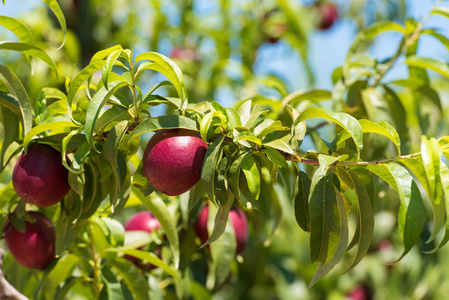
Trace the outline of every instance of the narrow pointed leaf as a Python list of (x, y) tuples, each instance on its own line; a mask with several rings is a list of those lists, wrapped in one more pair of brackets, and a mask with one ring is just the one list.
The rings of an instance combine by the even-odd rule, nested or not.
[(364, 133), (375, 133), (380, 134), (386, 137), (392, 141), (396, 147), (398, 151), (398, 155), (402, 154), (401, 153), (401, 141), (399, 136), (395, 129), (391, 125), (384, 121), (377, 122), (373, 122), (369, 120), (364, 119), (360, 119), (359, 122), (361, 126)]
[(10, 17), (6, 16), (0, 16), (0, 26), (2, 26), (6, 28), (15, 34), (18, 38), (21, 43), (30, 45), (34, 44), (33, 37), (33, 36), (29, 28), (21, 22), (15, 18)]
[(301, 171), (296, 176), (294, 203), (295, 215), (296, 221), (300, 228), (307, 232), (310, 232), (310, 221), (309, 198), (311, 185), (311, 181), (305, 172)]
[(201, 174), (201, 180), (208, 196), (211, 201), (214, 201), (215, 196), (214, 195), (214, 190), (215, 175), (217, 164), (221, 157), (223, 152), (221, 146), (224, 140), (224, 136), (221, 136), (214, 141), (208, 148), (206, 152), (202, 167)]
[(61, 27), (61, 28), (63, 35), (61, 46), (57, 49), (61, 49), (64, 46), (66, 38), (67, 27), (65, 18), (63, 13), (57, 1), (58, 0), (42, 0), (52, 11), (55, 15)]

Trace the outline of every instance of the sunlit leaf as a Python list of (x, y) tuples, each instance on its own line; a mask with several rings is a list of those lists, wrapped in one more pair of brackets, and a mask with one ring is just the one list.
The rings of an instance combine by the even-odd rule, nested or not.
[(391, 125), (384, 121), (377, 122), (373, 122), (369, 120), (363, 119), (359, 120), (358, 120), (361, 126), (364, 133), (377, 133), (385, 136), (391, 140), (394, 144), (396, 147), (398, 151), (398, 155), (402, 154), (401, 153), (401, 143), (400, 138), (398, 134), (395, 129)]
[(60, 47), (58, 48), (60, 49), (64, 46), (66, 38), (67, 27), (65, 18), (63, 13), (57, 1), (55, 0), (41, 0), (51, 9), (55, 15), (61, 27), (61, 28), (63, 35), (62, 43)]
[(208, 195), (210, 200), (214, 201), (215, 196), (214, 195), (214, 185), (216, 168), (219, 161), (222, 155), (222, 150), (221, 146), (224, 140), (224, 136), (221, 136), (214, 141), (208, 148), (205, 155), (201, 171), (201, 180)]
[(28, 27), (21, 22), (15, 18), (10, 17), (6, 16), (0, 16), (0, 26), (2, 26), (6, 28), (15, 34), (18, 38), (21, 43), (26, 44), (33, 45), (34, 43), (33, 37), (32, 33)]
[(449, 65), (439, 60), (431, 58), (413, 56), (407, 58), (404, 63), (408, 65), (408, 66), (420, 68), (424, 69), (428, 69), (434, 71), (447, 78), (449, 78)]

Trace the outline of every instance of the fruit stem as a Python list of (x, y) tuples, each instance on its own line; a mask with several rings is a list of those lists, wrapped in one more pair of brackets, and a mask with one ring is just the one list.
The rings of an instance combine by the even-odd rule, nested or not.
[(100, 262), (100, 258), (95, 248), (94, 236), (92, 230), (92, 224), (88, 222), (87, 229), (89, 238), (89, 242), (92, 259), (93, 274), (94, 288), (96, 299), (99, 299), (100, 294), (101, 284), (100, 278), (101, 270), (99, 266)]

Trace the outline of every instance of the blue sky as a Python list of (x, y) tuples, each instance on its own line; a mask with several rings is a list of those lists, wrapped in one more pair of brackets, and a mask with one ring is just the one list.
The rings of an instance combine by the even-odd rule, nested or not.
[[(330, 77), (333, 70), (344, 62), (345, 55), (357, 32), (352, 20), (342, 19), (329, 30), (324, 32), (318, 31), (311, 34), (310, 38), (309, 59), (316, 75), (315, 87), (330, 89), (332, 85)], [(259, 62), (255, 69), (261, 73), (268, 73), (273, 72), (277, 74), (282, 73), (293, 91), (308, 87), (307, 81), (304, 74), (301, 61), (297, 54), (288, 50), (288, 46), (282, 44), (268, 45), (260, 50)], [(393, 33), (386, 33), (379, 37), (371, 50), (371, 55), (381, 59), (389, 56), (399, 41), (399, 37)], [(31, 10), (37, 6), (43, 5), (43, 1), (31, 0), (6, 0), (6, 6), (0, 5), (0, 13), (8, 16), (12, 16)], [(419, 55), (430, 56), (449, 61), (448, 51), (438, 42), (429, 37), (425, 37), (420, 44)], [(408, 7), (407, 15), (419, 19), (428, 14), (434, 1), (428, 0), (406, 0)], [(449, 20), (436, 16), (428, 23), (427, 27), (437, 27), (449, 34)], [(389, 73), (389, 77), (401, 77), (407, 68), (399, 66), (394, 71)], [(349, 0), (335, 0), (341, 6), (348, 5)], [(204, 7), (210, 6), (210, 1), (205, 0)], [(447, 6), (448, 0), (442, 4)]]

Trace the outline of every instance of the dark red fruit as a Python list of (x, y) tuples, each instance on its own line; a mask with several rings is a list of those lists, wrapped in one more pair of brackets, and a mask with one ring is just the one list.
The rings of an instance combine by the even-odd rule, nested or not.
[[(161, 227), (160, 223), (158, 219), (154, 217), (152, 213), (148, 211), (144, 211), (138, 213), (134, 215), (125, 223), (124, 227), (125, 231), (144, 231), (150, 233), (157, 229)], [(125, 255), (125, 258), (131, 261), (137, 266), (141, 267), (145, 269), (151, 269), (155, 266), (145, 264), (141, 262), (138, 258), (129, 255)], [(156, 248), (155, 252), (159, 252), (154, 254), (160, 256), (160, 251), (160, 247)], [(138, 249), (142, 249), (142, 247)]]
[[(234, 229), (236, 240), (237, 245), (236, 250), (236, 254), (243, 253), (248, 239), (248, 224), (247, 219), (244, 213), (241, 208), (237, 206), (238, 207), (233, 207), (230, 211), (229, 216), (232, 225)], [(207, 240), (208, 240), (209, 236), (207, 228), (207, 223), (209, 211), (209, 207), (208, 205), (203, 208), (201, 213), (195, 224), (195, 230), (203, 245)]]
[(150, 233), (154, 230), (160, 228), (160, 223), (158, 219), (154, 217), (152, 213), (148, 211), (144, 211), (138, 213), (134, 215), (125, 223), (124, 227), (125, 231), (144, 231)]
[(339, 16), (338, 8), (336, 4), (331, 2), (326, 2), (322, 3), (317, 3), (316, 2), (315, 7), (318, 12), (319, 17), (320, 15), (320, 20), (318, 24), (318, 28), (321, 30), (326, 30), (330, 28), (337, 20)]
[(357, 286), (347, 294), (347, 298), (353, 300), (370, 300), (373, 298), (370, 290), (367, 286), (363, 285), (359, 285)]
[(49, 146), (41, 144), (33, 144), (28, 149), (28, 153), (22, 153), (17, 162), (14, 168), (12, 179), (14, 188), (18, 196), (25, 201), (29, 202), (41, 207), (50, 206), (59, 202), (66, 196), (70, 189), (68, 181), (68, 170), (62, 165), (61, 158), (61, 153)]
[(36, 221), (34, 222), (25, 221), (26, 229), (24, 233), (15, 228), (9, 219), (5, 221), (3, 226), (4, 230), (4, 237), (8, 248), (14, 258), (22, 265), (28, 268), (35, 269), (45, 269), (55, 256), (55, 249), (56, 233), (55, 228), (49, 220), (42, 214), (38, 212), (29, 212), (30, 217)]
[(169, 196), (175, 196), (186, 192), (198, 183), (200, 179), (203, 160), (208, 147), (207, 145), (195, 131), (183, 129), (169, 129), (167, 130), (161, 130), (155, 133), (148, 143), (145, 150), (143, 158), (143, 169), (147, 179), (154, 188)]
[(274, 9), (264, 14), (262, 21), (262, 31), (264, 35), (266, 41), (271, 44), (276, 44), (288, 30), (288, 26), (285, 20), (285, 15), (281, 13), (280, 9)]

